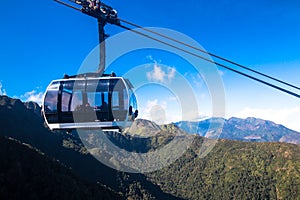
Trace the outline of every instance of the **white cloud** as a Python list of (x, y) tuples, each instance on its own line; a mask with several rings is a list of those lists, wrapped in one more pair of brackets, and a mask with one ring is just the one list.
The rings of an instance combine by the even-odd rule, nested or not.
[(189, 82), (193, 87), (197, 91), (202, 89), (205, 85), (204, 79), (203, 78), (201, 74), (199, 73), (191, 73), (187, 72), (184, 74), (184, 78), (187, 80), (189, 80)]
[(34, 102), (38, 103), (40, 105), (42, 104), (44, 93), (42, 92), (38, 92), (35, 90), (31, 90), (33, 91), (27, 92), (23, 95), (21, 95), (20, 99), (25, 102), (33, 101)]
[(175, 97), (170, 96), (162, 99), (157, 98), (149, 100), (146, 101), (145, 104), (139, 105), (139, 118), (146, 119), (147, 119), (154, 122), (158, 124), (166, 124), (174, 122), (182, 121), (200, 121), (211, 117), (211, 114), (200, 112), (197, 110), (182, 110), (181, 106), (180, 106), (177, 98)]
[(164, 83), (168, 81), (170, 81), (175, 77), (176, 69), (171, 67), (168, 67), (166, 72), (156, 63), (155, 63), (152, 71), (151, 72), (147, 72), (147, 74), (146, 74), (149, 81), (155, 81), (159, 82)]
[(180, 109), (173, 109), (170, 104), (169, 106), (169, 101), (155, 99), (153, 100), (148, 100), (145, 105), (140, 107), (140, 118), (147, 119), (154, 122), (158, 124), (165, 124), (173, 122), (180, 121), (182, 116)]
[(169, 67), (168, 70), (167, 76), (169, 81), (173, 79), (175, 77), (176, 69), (171, 67)]
[(145, 57), (152, 62), (158, 64), (156, 63), (160, 63), (163, 61), (159, 60), (155, 60), (152, 55), (149, 55)]
[(281, 124), (291, 129), (298, 131), (300, 131), (300, 122), (299, 124), (300, 118), (300, 107), (289, 108), (275, 109), (259, 109), (246, 107), (242, 110), (234, 115), (236, 117), (242, 118), (253, 117), (259, 118), (272, 121), (278, 124)]
[(155, 61), (154, 60), (152, 56), (153, 55), (148, 55), (146, 58), (151, 61)]
[(221, 77), (223, 77), (225, 73), (225, 72), (219, 69), (218, 68), (218, 72)]
[(145, 113), (148, 113), (150, 111), (151, 107), (152, 107), (158, 104), (158, 99), (153, 99), (155, 100), (151, 100), (147, 101), (146, 107), (147, 107), (146, 111), (149, 111)]
[[(161, 111), (167, 110), (166, 109), (167, 105), (166, 106), (166, 102), (159, 102), (158, 99), (153, 99), (155, 100), (148, 100), (144, 108), (141, 108), (142, 112), (140, 112), (144, 115), (141, 117), (156, 122), (157, 122), (157, 119), (161, 119), (158, 121), (161, 121), (164, 117), (165, 119), (165, 113)], [(164, 116), (162, 116), (163, 114)]]
[(149, 72), (147, 72), (147, 76), (148, 80), (162, 82), (164, 81), (165, 73), (156, 63), (154, 66), (154, 67), (153, 71)]
[(6, 91), (3, 86), (1, 81), (0, 84), (0, 95), (7, 95)]

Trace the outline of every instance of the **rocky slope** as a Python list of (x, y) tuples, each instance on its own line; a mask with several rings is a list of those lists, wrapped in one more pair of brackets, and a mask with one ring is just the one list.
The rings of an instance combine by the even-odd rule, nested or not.
[[(299, 199), (300, 177), (300, 158), (299, 145), (273, 142), (246, 142), (223, 140), (218, 141), (207, 156), (199, 157), (199, 150), (206, 140), (202, 137), (196, 136), (189, 149), (178, 159), (170, 165), (155, 172), (144, 174), (131, 174), (111, 169), (94, 158), (87, 150), (76, 133), (68, 134), (59, 131), (51, 132), (44, 126), (39, 107), (33, 103), (23, 103), (19, 100), (0, 95), (0, 136), (4, 136), (4, 142), (0, 148), (0, 159), (4, 161), (0, 171), (0, 193), (6, 199), (8, 193), (23, 193), (22, 185), (27, 185), (26, 191), (30, 189), (40, 197), (49, 191), (41, 190), (42, 194), (38, 194), (38, 186), (44, 184), (45, 177), (39, 174), (46, 174), (51, 177), (49, 181), (49, 188), (52, 184), (69, 185), (75, 191), (82, 189), (79, 194), (89, 193), (88, 198), (98, 197), (99, 191), (103, 194), (118, 196), (108, 196), (113, 198), (140, 199), (265, 199)], [(108, 133), (107, 137), (115, 144), (121, 148), (133, 152), (145, 153), (154, 151), (169, 143), (177, 135), (187, 134), (175, 124), (159, 126), (152, 122), (145, 120), (135, 120), (133, 127), (123, 134)], [(253, 141), (259, 132), (262, 141), (279, 140), (291, 132), (283, 127), (267, 121), (251, 118), (244, 120), (234, 118), (225, 122), (224, 129), (230, 137)], [(211, 125), (218, 125), (221, 119), (214, 119), (211, 124), (208, 120), (200, 126), (193, 124), (202, 131), (206, 130)], [(9, 181), (15, 173), (19, 175), (21, 186), (14, 188)], [(60, 196), (68, 195), (70, 190), (62, 191), (54, 188), (51, 198), (56, 199), (55, 195)], [(7, 140), (8, 136), (28, 145), (23, 145), (15, 141)], [(33, 163), (42, 170), (31, 170)], [(11, 174), (9, 169), (17, 170)], [(24, 183), (24, 176), (29, 183)], [(41, 165), (44, 161), (46, 166)]]

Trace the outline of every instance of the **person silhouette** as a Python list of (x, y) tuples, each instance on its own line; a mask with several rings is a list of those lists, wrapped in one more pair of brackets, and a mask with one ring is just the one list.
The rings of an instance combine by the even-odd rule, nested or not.
[(102, 102), (104, 103), (100, 106), (100, 110), (103, 111), (107, 112), (108, 110), (108, 104), (106, 102)]
[(134, 121), (135, 119), (136, 117), (137, 119), (138, 114), (138, 110), (134, 110), (136, 111), (133, 113), (133, 109), (131, 105), (129, 108), (129, 114), (128, 112), (129, 117), (129, 121), (130, 120)]
[(129, 115), (130, 117), (133, 113), (133, 111), (132, 108), (133, 110), (132, 106), (129, 106)]

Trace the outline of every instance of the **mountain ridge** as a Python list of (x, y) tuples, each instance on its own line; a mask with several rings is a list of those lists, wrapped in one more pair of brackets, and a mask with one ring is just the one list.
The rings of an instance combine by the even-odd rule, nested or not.
[(268, 142), (285, 142), (295, 144), (300, 144), (300, 133), (296, 131), (290, 129), (282, 125), (273, 122), (268, 120), (258, 119), (260, 118), (249, 117), (245, 119), (235, 117), (227, 119), (221, 118), (212, 118), (200, 121), (194, 122), (186, 121), (182, 121), (173, 123), (188, 133), (193, 134), (198, 134), (204, 137), (208, 130), (214, 132), (218, 131), (213, 128), (209, 127), (212, 123), (216, 123), (223, 120), (224, 126), (223, 124), (221, 135), (220, 133), (219, 138), (224, 139), (245, 141)]
[[(300, 144), (300, 133), (284, 126), (280, 124), (277, 124), (271, 121), (253, 117), (248, 117), (244, 119), (235, 117), (232, 117), (228, 119), (222, 118), (218, 118), (215, 117), (211, 118), (194, 122), (195, 121), (181, 121), (173, 123), (161, 125), (160, 126), (151, 121), (143, 119), (137, 119), (129, 129), (125, 130), (125, 133), (128, 133), (133, 136), (139, 136), (146, 137), (153, 136), (157, 134), (163, 130), (163, 127), (167, 127), (173, 124), (180, 128), (181, 130), (191, 134), (197, 134), (204, 137), (206, 132), (209, 128), (210, 124), (215, 123), (219, 123), (219, 121), (224, 121), (224, 126), (219, 138), (223, 139), (236, 140), (246, 141), (267, 142), (285, 142), (295, 144)], [(4, 97), (10, 98), (4, 95), (0, 100), (0, 105), (8, 104), (8, 108), (21, 109), (24, 111), (23, 104), (25, 108), (31, 111), (42, 121), (41, 108), (37, 103), (33, 102), (22, 102), (18, 99), (14, 99), (10, 102)], [(217, 130), (212, 130), (212, 132)]]
[[(70, 168), (72, 172), (84, 180), (90, 183), (98, 183), (105, 185), (118, 193), (122, 193), (124, 198), (139, 199), (159, 199), (159, 197), (166, 199), (180, 199), (162, 191), (158, 186), (148, 181), (144, 174), (130, 174), (118, 171), (107, 166), (100, 162), (87, 151), (76, 132), (69, 134), (59, 131), (51, 131), (45, 127), (44, 122), (39, 112), (35, 112), (35, 109), (27, 108), (27, 104), (17, 99), (13, 99), (6, 96), (0, 96), (0, 136), (6, 137), (10, 137), (27, 144), (37, 149), (50, 157), (60, 161), (60, 163)], [(4, 157), (0, 159), (5, 159)]]
[[(157, 171), (143, 174), (132, 174), (114, 170), (101, 163), (92, 156), (83, 145), (76, 133), (68, 134), (58, 131), (51, 132), (45, 127), (41, 116), (35, 104), (29, 105), (18, 100), (0, 96), (0, 136), (12, 137), (37, 149), (65, 166), (78, 176), (92, 183), (98, 182), (110, 188), (128, 199), (258, 199), (285, 199), (289, 198), (296, 199), (300, 197), (300, 193), (298, 189), (300, 185), (300, 158), (299, 145), (285, 143), (271, 142), (260, 143), (256, 142), (246, 142), (220, 139), (206, 156), (202, 158), (197, 155), (206, 139), (197, 135), (193, 142), (183, 155), (173, 163)], [(175, 134), (187, 134), (173, 124), (161, 125), (145, 120), (136, 120), (140, 125), (126, 134), (108, 134), (109, 139), (124, 149), (143, 153), (154, 151), (169, 142)], [(270, 124), (259, 121), (248, 129), (255, 131), (255, 125), (263, 126)], [(142, 132), (147, 131), (147, 125), (152, 132), (148, 135)], [(5, 160), (7, 155), (3, 154), (0, 158)], [(218, 118), (211, 123), (219, 124)], [(139, 137), (138, 133), (143, 133), (144, 137)], [(26, 159), (26, 155), (16, 161)], [(232, 123), (240, 120), (232, 119)], [(10, 148), (14, 145), (9, 144)]]

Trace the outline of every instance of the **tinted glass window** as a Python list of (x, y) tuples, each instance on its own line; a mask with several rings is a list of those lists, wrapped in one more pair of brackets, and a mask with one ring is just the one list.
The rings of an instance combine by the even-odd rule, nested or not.
[(114, 91), (112, 94), (112, 107), (115, 109), (120, 107), (119, 98), (119, 92), (118, 91)]
[(82, 92), (80, 90), (76, 90), (74, 91), (73, 91), (72, 95), (71, 110), (72, 111), (74, 111), (80, 107), (83, 103), (82, 96)]
[(70, 111), (70, 105), (71, 107), (70, 102), (72, 93), (70, 93), (63, 91), (62, 94), (62, 111)]
[(50, 113), (57, 112), (57, 104), (58, 98), (59, 82), (54, 82), (49, 87), (45, 96), (44, 105), (44, 110), (46, 113)]
[(57, 101), (58, 91), (48, 91), (45, 98), (44, 107), (45, 112), (56, 112), (57, 110)]
[(73, 90), (85, 90), (85, 81), (83, 80), (76, 80), (78, 81), (73, 81)]
[(66, 81), (64, 82), (63, 83), (63, 90), (67, 92), (71, 93), (73, 89), (75, 81)]
[[(104, 91), (108, 92), (109, 88), (109, 79), (105, 80), (107, 79), (102, 79), (104, 80), (98, 80), (94, 82), (89, 83), (92, 85), (89, 85), (89, 89), (93, 90), (93, 91), (97, 90), (97, 92), (106, 92)], [(98, 87), (96, 88), (95, 89), (95, 84)]]

